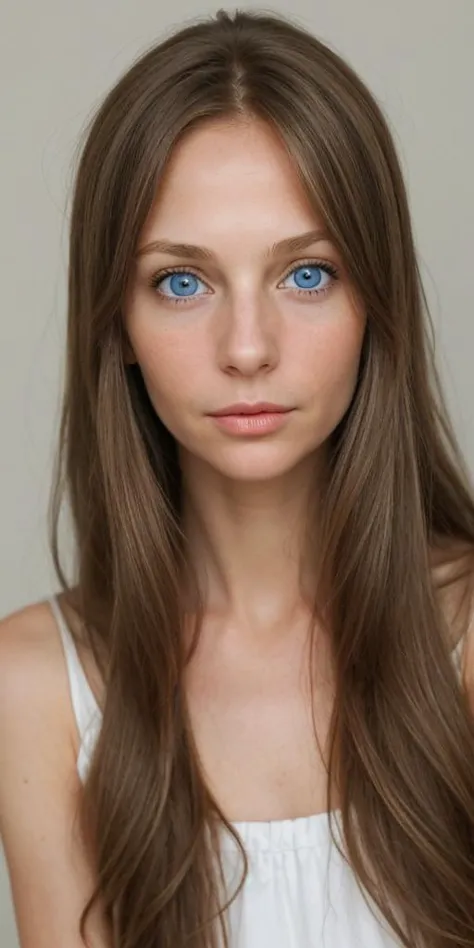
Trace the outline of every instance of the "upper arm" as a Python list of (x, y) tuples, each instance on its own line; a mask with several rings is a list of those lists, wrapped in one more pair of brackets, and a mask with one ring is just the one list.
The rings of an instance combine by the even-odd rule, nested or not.
[[(61, 648), (47, 604), (37, 604), (0, 621), (0, 828), (9, 875), (21, 948), (83, 948), (84, 943), (79, 934), (80, 915), (94, 888), (93, 873), (81, 844), (77, 815), (81, 788), (76, 769), (76, 754), (66, 672), (62, 661)], [(91, 915), (86, 930), (91, 948), (107, 948), (108, 942), (102, 921), (96, 909)]]

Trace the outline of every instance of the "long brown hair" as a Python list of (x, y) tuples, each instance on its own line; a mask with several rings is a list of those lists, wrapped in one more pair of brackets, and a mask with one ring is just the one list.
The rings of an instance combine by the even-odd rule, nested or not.
[[(433, 582), (431, 551), (459, 550), (460, 578), (472, 578), (474, 539), (474, 490), (447, 414), (435, 363), (431, 323), (418, 268), (405, 187), (393, 142), (381, 110), (359, 78), (338, 55), (289, 18), (266, 13), (221, 11), (190, 23), (145, 53), (111, 90), (90, 124), (78, 166), (71, 214), (66, 388), (52, 505), (52, 550), (57, 573), (68, 603), (77, 611), (106, 686), (102, 726), (81, 801), (81, 825), (97, 870), (97, 888), (81, 918), (82, 937), (90, 908), (99, 898), (119, 948), (217, 948), (218, 929), (227, 944), (218, 834), (225, 829), (239, 839), (204, 782), (180, 686), (186, 661), (181, 634), (190, 608), (182, 589), (195, 587), (192, 603), (196, 638), (204, 615), (181, 521), (181, 484), (175, 442), (151, 406), (138, 366), (126, 364), (123, 306), (136, 245), (164, 169), (180, 137), (206, 119), (264, 119), (280, 133), (313, 206), (318, 209), (364, 303), (367, 320), (357, 385), (349, 410), (330, 436), (322, 522), (318, 524), (318, 560), (325, 565), (315, 580), (314, 621), (328, 626), (334, 655), (336, 690), (328, 765), (327, 819), (332, 809), (332, 786), (337, 778), (344, 832), (344, 853), (358, 879), (405, 946), (474, 946), (474, 727), (468, 702), (451, 660), (452, 634)], [(76, 556), (70, 581), (59, 563), (58, 522), (65, 497), (71, 510)], [(467, 589), (459, 632), (467, 626), (473, 583)], [(233, 899), (243, 884), (248, 866), (243, 847), (243, 874)], [(315, 542), (309, 519), (308, 544)]]

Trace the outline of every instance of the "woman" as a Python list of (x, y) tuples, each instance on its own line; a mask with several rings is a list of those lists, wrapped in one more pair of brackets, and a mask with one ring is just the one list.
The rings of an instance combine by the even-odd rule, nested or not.
[[(61, 946), (288, 948), (474, 945), (474, 652), (471, 614), (474, 536), (474, 491), (446, 414), (426, 329), (426, 311), (402, 177), (386, 121), (365, 86), (339, 57), (290, 20), (275, 15), (220, 12), (184, 28), (145, 54), (112, 89), (89, 127), (77, 174), (71, 220), (67, 376), (54, 504), (52, 549), (62, 593), (4, 619), (1, 632), (1, 824), (22, 948)], [(73, 575), (67, 578), (58, 554), (58, 521), (63, 485), (71, 505), (76, 553)]]

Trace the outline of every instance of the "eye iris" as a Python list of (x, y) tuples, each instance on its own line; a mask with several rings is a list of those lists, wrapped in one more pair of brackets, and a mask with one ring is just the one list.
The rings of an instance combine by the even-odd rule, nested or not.
[[(295, 280), (303, 279), (302, 286), (306, 287), (310, 281), (314, 280), (311, 288), (318, 286), (321, 281), (322, 277), (320, 268), (316, 266), (306, 266), (304, 267), (300, 267), (295, 273)], [(298, 275), (303, 273), (303, 277)]]
[[(195, 277), (191, 274), (175, 273), (170, 277), (170, 288), (173, 293), (178, 293), (178, 295), (189, 295), (196, 289), (197, 281)], [(182, 289), (184, 292), (180, 293)]]
[[(180, 296), (188, 296), (193, 294), (197, 286), (197, 278), (191, 273), (185, 273), (180, 272), (169, 275), (169, 284), (171, 292)], [(305, 288), (314, 288), (318, 287), (322, 280), (322, 272), (321, 268), (317, 266), (306, 265), (299, 268), (293, 272), (297, 284)]]

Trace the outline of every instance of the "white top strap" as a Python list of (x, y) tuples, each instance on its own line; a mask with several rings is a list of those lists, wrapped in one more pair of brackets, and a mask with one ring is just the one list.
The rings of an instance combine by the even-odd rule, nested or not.
[(50, 596), (48, 600), (57, 623), (64, 650), (69, 680), (72, 704), (81, 740), (84, 740), (91, 721), (96, 715), (100, 717), (101, 713), (82, 666), (73, 637), (55, 596)]

